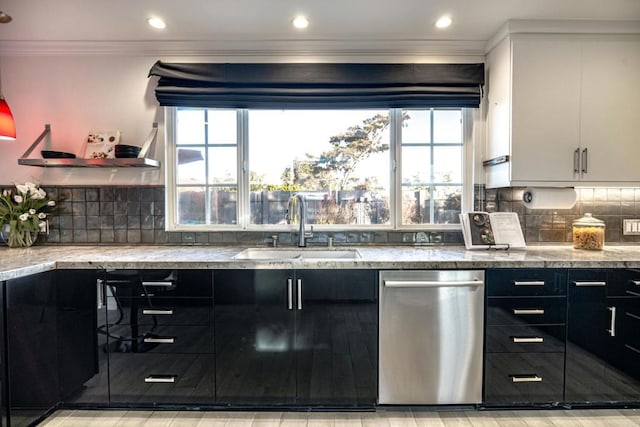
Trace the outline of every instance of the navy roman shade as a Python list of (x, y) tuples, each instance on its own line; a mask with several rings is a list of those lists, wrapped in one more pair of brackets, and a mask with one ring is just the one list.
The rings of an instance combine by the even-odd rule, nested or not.
[(159, 78), (155, 94), (161, 106), (171, 106), (219, 108), (285, 108), (289, 109), (332, 108), (363, 108), (460, 107), (477, 108), (480, 103), (484, 78), (484, 64), (399, 64), (317, 63), (168, 63), (157, 61), (148, 74)]

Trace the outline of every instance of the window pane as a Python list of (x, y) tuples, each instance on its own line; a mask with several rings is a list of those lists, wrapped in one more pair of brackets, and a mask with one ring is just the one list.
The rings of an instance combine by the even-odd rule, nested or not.
[(208, 110), (208, 144), (237, 144), (237, 127), (236, 123), (237, 117), (237, 112), (234, 110)]
[(402, 125), (402, 144), (429, 143), (431, 139), (431, 135), (430, 110), (404, 110), (403, 115), (404, 119)]
[(235, 147), (217, 147), (208, 149), (209, 173), (209, 184), (232, 183), (232, 184), (237, 182), (237, 151)]
[(462, 110), (434, 110), (434, 143), (462, 143)]
[(309, 196), (308, 216), (310, 224), (385, 224), (389, 222), (388, 205), (390, 190), (389, 111), (359, 110), (321, 110), (317, 111), (299, 110), (257, 110), (249, 112), (249, 154), (251, 197), (251, 224), (281, 224), (284, 220), (284, 211), (290, 192), (303, 191)]
[(431, 183), (430, 149), (429, 147), (402, 147), (402, 183)]
[(177, 145), (181, 145), (192, 144), (201, 145), (205, 143), (205, 130), (204, 126), (205, 120), (205, 115), (204, 110), (198, 109), (178, 109), (176, 115), (176, 141)]
[(177, 148), (177, 163), (176, 180), (178, 185), (201, 184), (205, 184), (206, 179), (204, 155), (205, 151), (204, 148)]
[(434, 149), (434, 182), (441, 183), (462, 183), (462, 146), (436, 146)]
[(448, 224), (459, 223), (458, 214), (461, 213), (462, 186), (439, 186), (435, 187), (403, 187), (402, 200), (402, 224)]
[(205, 187), (181, 187), (177, 189), (178, 199), (178, 224), (206, 224), (205, 201)]
[(211, 224), (237, 224), (237, 187), (233, 186), (227, 187), (212, 187), (209, 189), (210, 193), (210, 198)]

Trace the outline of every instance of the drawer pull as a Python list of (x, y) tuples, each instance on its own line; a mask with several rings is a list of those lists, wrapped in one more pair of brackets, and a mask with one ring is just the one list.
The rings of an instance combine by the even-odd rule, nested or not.
[(171, 309), (166, 310), (158, 309), (143, 309), (142, 313), (145, 315), (173, 315), (174, 311)]
[(538, 382), (542, 382), (543, 378), (539, 376), (535, 375), (519, 376), (515, 375), (511, 375), (512, 381), (513, 383), (517, 383)]
[(626, 293), (629, 295), (637, 297), (640, 297), (640, 293), (632, 291), (626, 290)]
[(546, 282), (542, 281), (513, 281), (513, 284), (516, 286), (544, 286)]
[(542, 337), (512, 337), (513, 342), (516, 343), (540, 343), (544, 342), (544, 338)]
[(590, 287), (601, 286), (605, 286), (607, 285), (606, 281), (573, 281), (574, 285), (578, 287)]
[(640, 280), (631, 280), (630, 282), (635, 285), (638, 286), (640, 286)]
[(174, 344), (175, 342), (175, 337), (145, 337), (143, 341), (146, 343), (150, 343), (169, 344)]
[(175, 286), (174, 282), (168, 281), (143, 281), (142, 284), (143, 286), (158, 287), (171, 287)]
[(546, 312), (545, 311), (544, 309), (513, 309), (513, 314), (516, 315), (542, 315)]
[(175, 383), (178, 376), (174, 375), (150, 375), (145, 378), (145, 383)]

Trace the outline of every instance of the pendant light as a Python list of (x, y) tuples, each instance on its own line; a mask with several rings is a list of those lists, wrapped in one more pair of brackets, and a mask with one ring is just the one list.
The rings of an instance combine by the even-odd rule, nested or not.
[[(1, 73), (0, 76), (0, 140), (16, 140), (16, 131), (15, 122), (10, 107), (2, 95), (1, 86)], [(0, 11), (0, 23), (7, 23), (13, 19), (4, 12)]]

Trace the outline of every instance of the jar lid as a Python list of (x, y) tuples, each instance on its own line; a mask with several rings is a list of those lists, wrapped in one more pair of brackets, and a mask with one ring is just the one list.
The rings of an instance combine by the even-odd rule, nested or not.
[(573, 221), (573, 226), (583, 226), (600, 227), (604, 227), (605, 225), (604, 221), (598, 219), (594, 217), (593, 217), (591, 213), (585, 213), (583, 217), (580, 218)]

